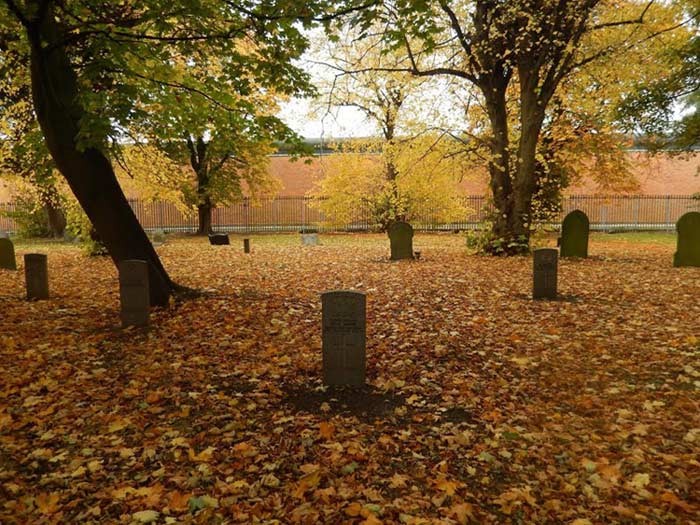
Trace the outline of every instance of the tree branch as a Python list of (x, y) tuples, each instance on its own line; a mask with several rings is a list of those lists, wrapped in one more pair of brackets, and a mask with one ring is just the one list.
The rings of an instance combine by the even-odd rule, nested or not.
[(645, 7), (637, 19), (620, 21), (616, 22), (611, 22), (600, 24), (595, 25), (590, 29), (595, 30), (606, 28), (627, 25), (633, 25), (640, 24), (644, 23), (644, 17), (647, 12), (653, 4), (655, 0), (650, 0)]

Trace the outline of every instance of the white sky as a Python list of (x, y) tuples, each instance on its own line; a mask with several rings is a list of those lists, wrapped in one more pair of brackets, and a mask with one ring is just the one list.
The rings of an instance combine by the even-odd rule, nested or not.
[(366, 119), (360, 111), (354, 108), (333, 108), (329, 111), (312, 111), (312, 101), (307, 99), (292, 99), (290, 102), (283, 104), (279, 116), (293, 129), (305, 138), (322, 138), (326, 139), (346, 137), (364, 137), (375, 135), (378, 131)]

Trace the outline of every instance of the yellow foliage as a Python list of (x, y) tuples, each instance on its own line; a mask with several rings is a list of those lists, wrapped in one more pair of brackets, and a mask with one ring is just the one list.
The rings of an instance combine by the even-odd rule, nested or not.
[[(395, 141), (391, 143), (356, 141), (343, 145), (340, 152), (321, 158), (323, 175), (310, 194), (317, 199), (315, 205), (324, 214), (327, 225), (336, 227), (346, 225), (362, 218), (369, 212), (375, 225), (383, 225), (392, 220), (401, 219), (413, 222), (425, 216), (432, 222), (448, 223), (462, 219), (467, 212), (461, 198), (465, 194), (459, 185), (468, 168), (466, 161), (455, 149), (455, 143), (426, 135), (421, 137)], [(394, 167), (396, 175), (393, 181), (390, 177), (389, 163)]]
[(174, 162), (162, 151), (155, 147), (148, 144), (125, 146), (122, 156), (115, 165), (115, 171), (121, 185), (126, 194), (137, 194), (140, 199), (151, 202), (158, 200), (164, 200), (175, 204), (181, 212), (185, 212), (187, 208), (181, 188), (183, 177), (183, 168)]

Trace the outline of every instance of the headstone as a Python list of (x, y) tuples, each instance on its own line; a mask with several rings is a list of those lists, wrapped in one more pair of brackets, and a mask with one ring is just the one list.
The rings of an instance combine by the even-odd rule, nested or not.
[(154, 230), (151, 234), (151, 239), (153, 243), (153, 244), (158, 245), (165, 243), (166, 239), (165, 232), (161, 229), (157, 229), (159, 230)]
[(250, 239), (246, 238), (243, 240), (244, 253), (249, 254), (250, 252)]
[(533, 253), (533, 299), (556, 299), (557, 295), (557, 280), (558, 250), (551, 248), (542, 248), (540, 249), (535, 249)]
[(48, 272), (47, 255), (43, 254), (24, 254), (25, 279), (27, 296), (27, 300), (40, 300), (49, 298), (49, 289)]
[(209, 240), (211, 245), (229, 245), (230, 243), (228, 234), (209, 234)]
[(63, 233), (63, 238), (64, 242), (76, 242), (77, 238), (77, 236), (67, 230)]
[(676, 224), (677, 236), (677, 250), (674, 255), (674, 267), (680, 267), (691, 266), (700, 267), (700, 212), (688, 212), (681, 217)]
[(0, 238), (0, 269), (17, 270), (15, 255), (14, 246), (12, 242), (9, 238)]
[(331, 385), (363, 386), (365, 382), (366, 358), (366, 296), (363, 292), (345, 291), (330, 291), (322, 294), (322, 338), (323, 368), (324, 384)]
[(565, 217), (562, 223), (561, 232), (561, 236), (559, 240), (561, 257), (577, 257), (586, 258), (588, 255), (588, 244), (590, 224), (588, 218), (585, 213), (580, 210), (574, 210)]
[(398, 221), (391, 224), (388, 230), (388, 234), (390, 239), (391, 255), (391, 260), (413, 259), (413, 247), (412, 242), (414, 233), (413, 228), (408, 222)]
[(119, 275), (121, 310), (121, 319), (123, 327), (134, 326), (139, 327), (148, 325), (150, 304), (149, 289), (148, 264), (146, 261), (138, 260), (124, 260), (119, 263)]
[(301, 243), (305, 246), (318, 246), (318, 231), (311, 229), (305, 229), (301, 231)]

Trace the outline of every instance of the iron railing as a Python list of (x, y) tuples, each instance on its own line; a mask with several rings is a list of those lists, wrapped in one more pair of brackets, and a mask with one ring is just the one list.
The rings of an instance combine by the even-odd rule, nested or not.
[[(237, 204), (215, 208), (212, 215), (212, 223), (214, 231), (243, 232), (289, 232), (311, 227), (324, 231), (368, 231), (375, 227), (369, 206), (360, 206), (352, 219), (343, 225), (331, 227), (326, 225), (324, 217), (312, 197), (280, 197), (272, 199), (251, 200), (246, 198)], [(605, 231), (614, 230), (673, 230), (679, 217), (689, 211), (700, 211), (700, 198), (696, 195), (618, 195), (605, 196), (585, 195), (572, 195), (564, 198), (562, 216), (575, 209), (580, 209), (588, 215), (593, 230)], [(161, 229), (167, 231), (191, 232), (197, 230), (197, 216), (195, 212), (184, 212), (172, 203), (164, 201), (148, 202), (132, 198), (129, 203), (145, 229), (151, 231)], [(427, 208), (415, 210), (412, 222), (417, 230), (426, 231), (463, 230), (479, 228), (493, 210), (486, 196), (473, 196), (462, 197), (462, 203), (467, 211), (461, 220), (448, 223), (437, 221), (437, 210)], [(16, 209), (13, 203), (0, 204), (0, 230), (12, 232), (16, 230), (15, 221), (6, 214)], [(550, 226), (556, 227), (559, 221), (555, 220)]]

